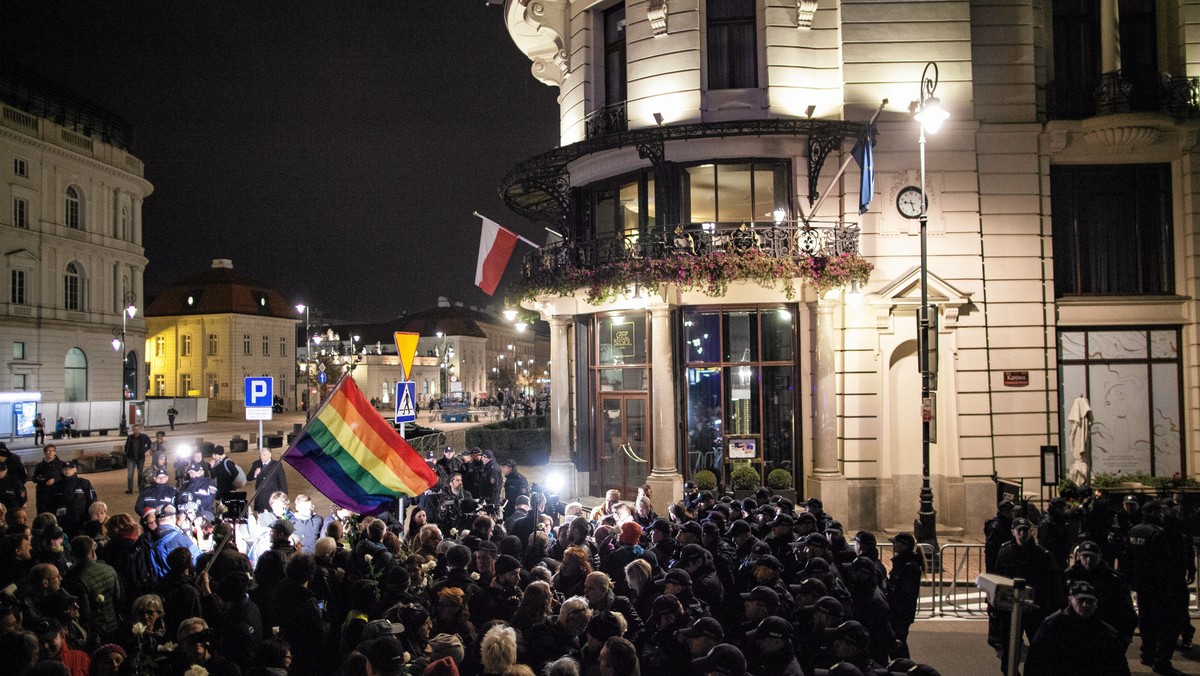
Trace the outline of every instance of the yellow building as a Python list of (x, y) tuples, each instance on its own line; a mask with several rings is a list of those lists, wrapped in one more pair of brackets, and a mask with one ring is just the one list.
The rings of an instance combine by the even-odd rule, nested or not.
[(294, 407), (295, 343), (297, 316), (294, 309), (278, 292), (234, 270), (230, 259), (213, 259), (212, 267), (166, 288), (148, 306), (146, 312), (146, 357), (149, 375), (148, 397), (205, 397), (209, 399), (209, 412), (240, 413), (244, 411), (243, 379), (248, 376), (270, 376), (274, 378), (274, 391), (288, 409)]

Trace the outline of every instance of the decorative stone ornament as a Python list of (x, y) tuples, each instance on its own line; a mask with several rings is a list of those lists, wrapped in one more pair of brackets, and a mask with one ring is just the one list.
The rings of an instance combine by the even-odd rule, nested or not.
[(647, 11), (647, 17), (651, 27), (654, 37), (665, 36), (668, 32), (668, 0), (649, 0)]
[(811, 29), (815, 12), (817, 8), (817, 0), (797, 0), (797, 25), (799, 29)]

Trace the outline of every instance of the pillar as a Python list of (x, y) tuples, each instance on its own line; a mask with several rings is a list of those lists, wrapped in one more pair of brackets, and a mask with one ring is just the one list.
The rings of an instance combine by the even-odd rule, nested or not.
[(647, 482), (651, 489), (653, 507), (658, 514), (666, 515), (669, 505), (682, 498), (683, 478), (676, 465), (677, 452), (675, 390), (673, 367), (673, 350), (670, 320), (671, 307), (667, 305), (651, 307), (651, 390), (652, 470)]
[(549, 464), (547, 474), (561, 474), (563, 479), (562, 495), (573, 497), (586, 493), (586, 487), (581, 488), (576, 485), (576, 469), (571, 460), (571, 435), (570, 404), (571, 389), (570, 366), (570, 335), (571, 317), (553, 316), (548, 319), (551, 329), (550, 352), (550, 423), (551, 431)]
[(1121, 67), (1119, 16), (1118, 0), (1101, 0), (1100, 4), (1101, 58), (1100, 70), (1101, 74), (1119, 71)]
[(814, 323), (813, 369), (814, 389), (812, 408), (813, 428), (813, 473), (808, 484), (812, 495), (821, 499), (828, 513), (841, 515), (844, 521), (849, 513), (849, 500), (847, 494), (847, 482), (840, 469), (838, 453), (835, 348), (836, 343), (835, 312), (836, 301), (821, 299), (809, 306)]

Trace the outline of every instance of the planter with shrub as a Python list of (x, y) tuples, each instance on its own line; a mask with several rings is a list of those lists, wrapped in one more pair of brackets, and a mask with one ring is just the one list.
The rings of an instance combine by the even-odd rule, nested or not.
[(696, 473), (693, 477), (693, 479), (701, 491), (715, 491), (717, 487), (717, 477), (711, 470), (703, 470)]
[(758, 469), (747, 463), (736, 463), (730, 474), (730, 485), (733, 490), (735, 499), (743, 499), (754, 496), (761, 484), (761, 476)]
[(768, 473), (767, 480), (767, 486), (771, 489), (774, 494), (779, 495), (789, 500), (795, 505), (796, 499), (796, 492), (793, 481), (793, 475), (789, 470), (781, 468), (776, 468)]

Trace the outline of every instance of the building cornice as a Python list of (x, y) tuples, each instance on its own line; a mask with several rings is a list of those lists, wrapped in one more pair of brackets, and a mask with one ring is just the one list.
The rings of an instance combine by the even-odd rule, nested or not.
[(144, 178), (133, 173), (121, 169), (113, 165), (94, 159), (47, 142), (38, 138), (0, 126), (0, 133), (3, 137), (27, 144), (42, 152), (54, 154), (84, 164), (108, 174), (140, 184), (144, 191), (139, 197), (143, 199), (153, 192), (153, 185)]
[(569, 3), (564, 0), (507, 0), (505, 7), (505, 20), (508, 31), (515, 44), (533, 63), (531, 70), (534, 77), (550, 86), (561, 87), (567, 76), (569, 68), (568, 49), (569, 23), (567, 18)]

